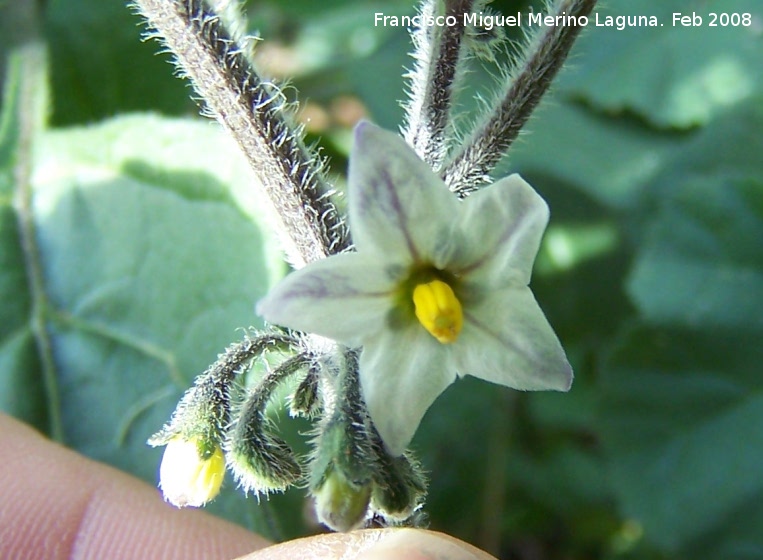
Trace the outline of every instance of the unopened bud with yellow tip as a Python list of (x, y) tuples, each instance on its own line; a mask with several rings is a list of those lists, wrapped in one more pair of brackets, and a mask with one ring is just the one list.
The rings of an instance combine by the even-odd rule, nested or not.
[(167, 443), (160, 469), (160, 486), (166, 501), (178, 507), (200, 507), (213, 499), (219, 494), (225, 471), (225, 461), (220, 445), (206, 442), (199, 436), (188, 438), (178, 435), (173, 438)]

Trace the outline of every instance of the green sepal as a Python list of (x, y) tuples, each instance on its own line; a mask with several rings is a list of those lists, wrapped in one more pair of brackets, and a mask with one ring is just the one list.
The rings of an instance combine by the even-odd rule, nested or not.
[(379, 514), (389, 521), (402, 521), (410, 518), (419, 507), (423, 504), (427, 489), (426, 479), (418, 462), (405, 454), (394, 458), (382, 450), (378, 455), (377, 467), (374, 471), (374, 483), (371, 506)]

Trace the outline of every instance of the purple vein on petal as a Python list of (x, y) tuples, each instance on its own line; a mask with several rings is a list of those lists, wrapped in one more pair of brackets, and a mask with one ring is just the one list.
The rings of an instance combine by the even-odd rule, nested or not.
[[(412, 238), (408, 229), (406, 215), (391, 177), (386, 169), (380, 169), (379, 173), (383, 181), (383, 186), (387, 191), (389, 203), (394, 214), (399, 227), (405, 239), (407, 247), (413, 261), (419, 261), (419, 253)], [(375, 183), (371, 186), (375, 190), (379, 189), (380, 185)]]
[(359, 290), (352, 286), (345, 274), (324, 270), (325, 271), (315, 272), (310, 275), (309, 282), (299, 282), (284, 291), (282, 298), (305, 298), (317, 299), (371, 297), (388, 297), (392, 293), (389, 291), (367, 292)]
[(482, 267), (491, 259), (495, 258), (496, 254), (496, 248), (499, 247), (508, 241), (517, 232), (519, 223), (522, 221), (518, 220), (509, 225), (495, 244), (491, 247), (476, 260), (462, 268), (457, 272), (460, 274), (465, 275), (475, 271)]
[(526, 355), (512, 340), (502, 337), (482, 322), (478, 320), (470, 313), (464, 312), (464, 319), (473, 325), (502, 344), (518, 354)]

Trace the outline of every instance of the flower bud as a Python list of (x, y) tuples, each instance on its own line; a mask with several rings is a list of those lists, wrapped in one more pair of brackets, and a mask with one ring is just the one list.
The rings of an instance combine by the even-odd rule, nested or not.
[(292, 416), (302, 416), (310, 418), (318, 412), (321, 404), (319, 396), (319, 372), (311, 368), (305, 377), (300, 383), (292, 396), (290, 404), (290, 412)]
[(391, 457), (382, 451), (383, 455), (379, 455), (379, 464), (375, 474), (372, 498), (372, 508), (379, 514), (391, 521), (403, 521), (409, 518), (423, 503), (426, 493), (426, 481), (418, 463), (407, 456)]
[(160, 486), (166, 501), (178, 507), (200, 507), (218, 495), (224, 477), (225, 463), (221, 448), (217, 445), (208, 443), (198, 436), (194, 436), (188, 439), (178, 435), (167, 443), (160, 468)]
[(234, 431), (229, 442), (230, 449), (227, 453), (228, 461), (234, 476), (240, 487), (247, 493), (266, 494), (273, 492), (282, 492), (302, 478), (302, 467), (289, 446), (280, 438), (270, 433), (258, 423), (252, 423)]
[(360, 527), (365, 520), (371, 495), (371, 482), (357, 484), (347, 479), (341, 470), (332, 465), (324, 479), (313, 491), (316, 513), (320, 522), (335, 531), (349, 531)]

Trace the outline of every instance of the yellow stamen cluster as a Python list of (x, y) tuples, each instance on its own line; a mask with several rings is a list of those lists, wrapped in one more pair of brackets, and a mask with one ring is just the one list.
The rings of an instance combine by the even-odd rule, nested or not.
[(452, 343), (456, 340), (463, 326), (463, 312), (460, 302), (449, 285), (441, 280), (434, 280), (426, 283), (419, 284), (414, 288), (412, 296), (415, 308), (415, 315), (424, 328), (442, 344)]

